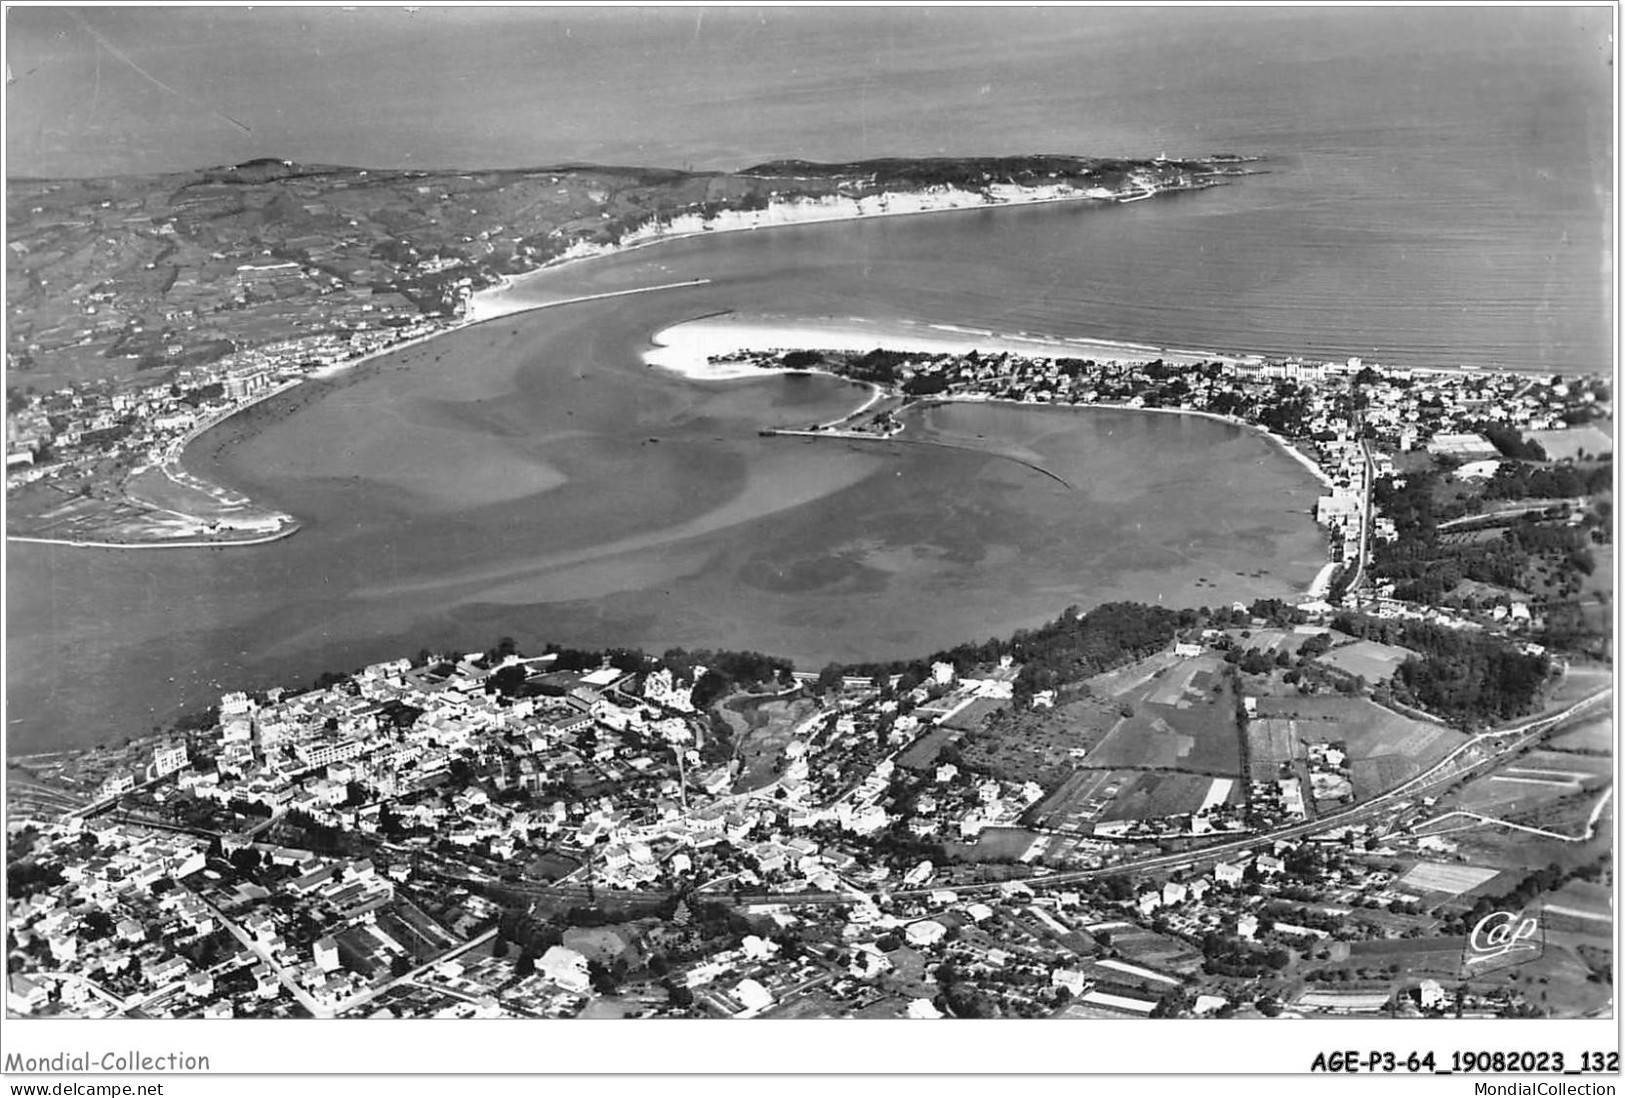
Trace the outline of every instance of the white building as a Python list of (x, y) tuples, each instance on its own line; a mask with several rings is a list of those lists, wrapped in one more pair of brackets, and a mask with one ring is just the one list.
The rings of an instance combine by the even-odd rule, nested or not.
[(188, 765), (188, 755), (184, 743), (158, 747), (155, 751), (153, 765), (156, 775), (162, 777), (179, 771)]
[(579, 993), (586, 991), (590, 985), (587, 967), (587, 960), (583, 954), (563, 946), (552, 946), (544, 953), (539, 962), (539, 970), (544, 977), (568, 991)]

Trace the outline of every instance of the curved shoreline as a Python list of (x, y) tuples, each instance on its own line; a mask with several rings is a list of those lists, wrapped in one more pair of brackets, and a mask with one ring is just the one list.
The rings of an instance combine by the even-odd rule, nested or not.
[[(1116, 193), (1076, 192), (1062, 195), (1018, 195), (989, 202), (984, 200), (962, 204), (946, 203), (911, 209), (862, 210), (861, 199), (847, 199), (857, 208), (849, 211), (809, 202), (779, 205), (776, 218), (799, 208), (814, 216), (792, 216), (781, 219), (758, 218), (754, 223), (726, 224), (703, 224), (701, 228), (667, 232), (656, 231), (652, 236), (626, 244), (593, 245), (581, 243), (534, 269), (514, 275), (503, 275), (498, 284), (470, 294), (470, 305), (484, 304), (497, 310), (478, 317), (481, 321), (563, 302), (507, 305), (496, 299), (523, 288), (526, 282), (583, 261), (616, 257), (667, 243), (728, 234), (944, 213), (983, 211), (1082, 201), (1116, 203)], [(891, 199), (945, 197), (921, 192), (903, 192), (865, 197)], [(775, 210), (771, 207), (762, 211), (723, 211), (721, 215), (767, 214)], [(1179, 193), (1206, 187), (1169, 188), (1152, 193)], [(635, 236), (651, 227), (645, 224), (627, 235)]]
[[(816, 321), (800, 321), (780, 329), (740, 325), (724, 339), (725, 325), (714, 323), (693, 342), (702, 342), (707, 334), (714, 338), (707, 361), (681, 357), (686, 350), (691, 356), (700, 353), (672, 335), (688, 325), (690, 335), (717, 314), (668, 326), (648, 337), (654, 349), (645, 353), (644, 362), (695, 381), (729, 381), (794, 372), (816, 374), (870, 387), (875, 395), (899, 395), (880, 386), (814, 366), (792, 369), (712, 363), (708, 358), (751, 351), (827, 350), (850, 351), (860, 347), (853, 337), (863, 335), (862, 345), (931, 354), (1010, 353), (1055, 359), (1057, 351), (1084, 351), (1086, 346), (1072, 347), (1068, 341), (963, 329), (948, 329), (957, 339), (893, 330), (866, 332), (851, 326), (821, 325)], [(1104, 402), (1032, 402), (963, 394), (937, 394), (927, 399), (938, 403), (994, 403), (1025, 407), (1091, 408), (1176, 414), (1200, 417), (1255, 431), (1267, 437), (1329, 490), (1335, 486), (1324, 471), (1286, 439), (1267, 428), (1238, 417), (1196, 409), (1137, 406)], [(1089, 345), (1133, 351), (1121, 357), (1139, 362), (1176, 355), (1206, 361), (1244, 361), (1257, 357), (1159, 349), (1149, 345), (1089, 341)], [(863, 412), (875, 402), (875, 397), (840, 419), (819, 426), (828, 429)]]
[[(540, 301), (507, 300), (529, 280), (592, 260), (611, 258), (661, 244), (710, 235), (907, 216), (1081, 202), (1116, 203), (1118, 195), (1092, 192), (1014, 194), (956, 204), (953, 200), (973, 197), (973, 192), (868, 196), (868, 200), (890, 203), (906, 198), (921, 203), (916, 208), (863, 210), (862, 199), (843, 199), (850, 209), (834, 204), (808, 202), (750, 213), (775, 215), (773, 220), (711, 225), (693, 231), (663, 232), (633, 243), (599, 246), (554, 258), (541, 266), (470, 294), (464, 315), (445, 327), (368, 352), (354, 359), (317, 369), (259, 395), (188, 431), (161, 464), (169, 476), (169, 465), (207, 494), (209, 486), (229, 491), (184, 468), (184, 450), (199, 437), (263, 402), (310, 380), (330, 380), (372, 361), (493, 320), (560, 306), (709, 284), (704, 278)], [(1112, 355), (1122, 360), (1257, 361), (1257, 355), (1185, 350), (1142, 343), (1086, 338), (1034, 336), (1026, 332), (1004, 334), (933, 323), (921, 336), (927, 341), (961, 342), (953, 337), (993, 340), (1012, 353), (1052, 357), (1060, 355)], [(227, 548), (260, 546), (290, 536), (300, 528), (294, 516), (278, 512), (286, 527), (268, 535), (215, 541), (197, 539), (118, 542), (86, 538), (55, 538), (7, 534), (8, 540), (77, 548)], [(1275, 434), (1244, 421), (1193, 410), (1192, 415), (1203, 415), (1262, 431), (1324, 484), (1330, 483), (1314, 463)], [(709, 372), (703, 377), (679, 366), (651, 361), (646, 353), (645, 360), (696, 380), (731, 380), (768, 374), (768, 370)], [(870, 385), (870, 398), (855, 410), (820, 427), (830, 430), (888, 396), (882, 386)], [(159, 506), (180, 518), (201, 524), (209, 520)], [(658, 337), (682, 325), (672, 325), (647, 337), (657, 346), (664, 346)], [(1170, 187), (1140, 197), (1201, 188)], [(723, 216), (745, 217), (745, 211), (724, 211)], [(125, 494), (127, 499), (149, 508), (155, 506)], [(829, 371), (803, 370), (840, 378)], [(1153, 411), (1185, 411), (1177, 409), (1137, 409)]]
[[(712, 361), (725, 355), (755, 351), (828, 350), (851, 351), (860, 345), (852, 337), (863, 335), (862, 345), (934, 354), (997, 353), (1007, 352), (1054, 359), (1056, 350), (1073, 351), (1070, 346), (1049, 340), (933, 325), (932, 331), (949, 331), (970, 341), (886, 331), (860, 332), (847, 327), (801, 322), (801, 326), (778, 329), (740, 325), (724, 336), (728, 326), (713, 323), (709, 329), (695, 331), (710, 317), (677, 323), (648, 336), (653, 349), (643, 355), (646, 363), (698, 382), (719, 382), (794, 373), (815, 374), (869, 387), (870, 397), (844, 416), (810, 429), (764, 429), (764, 433), (794, 437), (949, 445), (931, 440), (841, 430), (841, 425), (862, 414), (881, 400), (900, 393), (874, 382), (860, 381), (818, 366), (791, 368)], [(907, 407), (922, 409), (945, 404), (992, 404), (1021, 408), (1090, 409), (1171, 414), (1202, 418), (1261, 435), (1313, 477), (1326, 491), (1336, 490), (1333, 480), (1308, 456), (1277, 432), (1239, 417), (1197, 409), (1140, 406), (1103, 402), (1026, 401), (970, 394), (939, 394)], [(1326, 592), (1337, 563), (1328, 559), (1304, 588), (1304, 597), (1319, 598)], [(1048, 470), (1013, 456), (987, 451), (995, 456), (1010, 458), (1071, 488), (1064, 479)], [(1148, 362), (1158, 349), (1147, 345), (1118, 345), (1139, 353), (1128, 357)], [(693, 339), (672, 338), (686, 324)], [(1213, 359), (1236, 361), (1236, 356), (1218, 356)], [(707, 334), (716, 342), (704, 347)]]
[(287, 529), (249, 539), (226, 541), (110, 542), (74, 539), (59, 539), (21, 535), (6, 535), (6, 542), (13, 543), (49, 545), (73, 548), (129, 550), (146, 550), (196, 548), (222, 549), (263, 545), (286, 539), (297, 533), (301, 527), (296, 525)]

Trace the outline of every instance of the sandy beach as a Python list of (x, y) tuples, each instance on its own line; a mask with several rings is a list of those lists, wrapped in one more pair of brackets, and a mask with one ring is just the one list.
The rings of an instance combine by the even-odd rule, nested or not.
[[(1088, 356), (1127, 362), (1165, 361), (1186, 364), (1210, 361), (1245, 361), (1232, 356), (1163, 349), (1140, 344), (1002, 334), (940, 325), (917, 325), (906, 322), (878, 323), (857, 318), (777, 322), (722, 315), (686, 322), (658, 331), (650, 338), (654, 346), (643, 355), (645, 363), (697, 381), (727, 381), (787, 372), (729, 358), (745, 351), (823, 350), (856, 352), (882, 348), (897, 351), (953, 355), (1006, 353), (1048, 358)], [(1166, 408), (1143, 408), (1134, 410), (1203, 417), (1253, 430), (1265, 435), (1330, 490), (1333, 482), (1310, 458), (1284, 438), (1245, 420), (1198, 410)], [(1124, 408), (1114, 404), (1076, 404), (1068, 406)]]
[(586, 260), (622, 255), (669, 242), (714, 235), (837, 222), (1060, 203), (1113, 201), (1116, 193), (1104, 188), (1081, 190), (1062, 185), (1035, 188), (993, 184), (985, 194), (946, 187), (917, 192), (884, 193), (856, 198), (840, 196), (772, 203), (762, 210), (723, 210), (707, 220), (698, 213), (683, 214), (665, 221), (653, 221), (628, 233), (615, 245), (581, 241), (534, 270), (502, 278), (499, 284), (471, 294), (462, 322), (474, 323), (550, 305), (567, 304), (580, 298), (539, 302), (524, 298), (526, 280)]
[(775, 372), (728, 358), (747, 350), (796, 350), (866, 351), (881, 347), (897, 351), (952, 355), (1005, 353), (1044, 358), (1074, 357), (1105, 358), (1125, 362), (1147, 362), (1159, 359), (1184, 365), (1210, 361), (1246, 361), (1233, 355), (1166, 349), (1143, 344), (991, 332), (944, 325), (925, 325), (902, 321), (882, 323), (856, 318), (832, 318), (783, 320), (724, 316), (689, 321), (658, 331), (650, 339), (655, 346), (644, 354), (644, 362), (698, 381), (721, 381), (760, 376)]
[[(1088, 355), (1126, 361), (1237, 361), (1235, 357), (1178, 352), (1134, 344), (1003, 335), (939, 325), (883, 324), (856, 319), (775, 323), (766, 320), (724, 316), (686, 322), (659, 331), (650, 338), (654, 346), (644, 354), (645, 363), (701, 382), (719, 382), (788, 372), (728, 359), (745, 351), (781, 351), (798, 350), (865, 351), (881, 347), (892, 350), (935, 354), (1004, 353), (1048, 357)], [(1165, 408), (1132, 408), (1115, 404), (1081, 403), (1060, 406), (1142, 411), (1203, 418), (1240, 427), (1264, 436), (1330, 491), (1336, 487), (1327, 474), (1308, 456), (1282, 436), (1241, 419), (1200, 410)], [(1315, 598), (1324, 592), (1336, 567), (1327, 563), (1306, 590)], [(980, 397), (948, 397), (936, 398), (942, 402), (1011, 403)], [(864, 407), (879, 397), (878, 388)]]

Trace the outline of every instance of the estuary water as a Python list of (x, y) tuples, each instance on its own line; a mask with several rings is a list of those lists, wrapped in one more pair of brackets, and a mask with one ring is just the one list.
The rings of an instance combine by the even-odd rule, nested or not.
[(1319, 485), (1258, 433), (1199, 418), (1123, 411), (956, 405), (924, 411), (908, 443), (761, 438), (759, 428), (825, 421), (860, 403), (866, 391), (833, 378), (788, 376), (701, 384), (642, 364), (649, 334), (674, 322), (771, 290), (725, 283), (497, 319), (378, 360), (326, 384), (306, 384), (207, 434), (188, 451), (189, 466), (296, 514), (304, 525), (294, 538), (244, 550), (91, 551), (42, 546), (12, 546), (11, 614), (40, 627), (13, 633), (8, 653), (13, 752), (139, 731), (229, 689), (291, 683), (429, 646), (479, 649), (508, 634), (530, 649), (545, 643), (748, 648), (783, 654), (810, 668), (830, 660), (903, 657), (1036, 624), (1067, 607), (1127, 597), (1182, 606), (1301, 591), (1323, 563), (1323, 539), (1309, 517)]

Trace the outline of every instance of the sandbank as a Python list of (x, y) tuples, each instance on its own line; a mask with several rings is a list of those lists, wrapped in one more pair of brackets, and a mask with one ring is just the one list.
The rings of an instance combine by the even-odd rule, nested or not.
[(650, 337), (654, 347), (643, 355), (646, 363), (701, 382), (735, 380), (785, 371), (760, 368), (742, 360), (729, 360), (743, 351), (794, 350), (867, 351), (879, 348), (914, 353), (960, 355), (1005, 353), (1042, 358), (1080, 357), (1128, 362), (1164, 361), (1181, 364), (1215, 361), (1253, 361), (1239, 356), (1095, 339), (1061, 337), (1024, 333), (1004, 334), (949, 325), (930, 325), (903, 321), (877, 322), (860, 318), (774, 319), (721, 316), (692, 320), (663, 329)]

